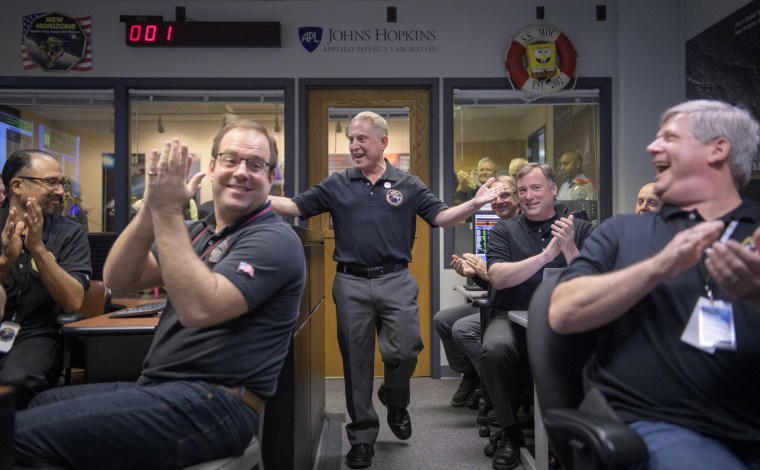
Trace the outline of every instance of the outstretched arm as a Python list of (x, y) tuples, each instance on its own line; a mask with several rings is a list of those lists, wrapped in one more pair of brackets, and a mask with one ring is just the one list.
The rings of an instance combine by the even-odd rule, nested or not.
[(269, 200), (271, 203), (272, 209), (277, 213), (283, 216), (295, 217), (299, 217), (301, 214), (300, 210), (296, 204), (290, 198), (279, 196), (269, 196)]
[(479, 188), (475, 196), (471, 199), (456, 206), (445, 209), (439, 212), (434, 219), (434, 224), (441, 227), (450, 227), (465, 219), (480, 209), (485, 205), (494, 201), (503, 188), (502, 187), (490, 188), (496, 178), (491, 178)]

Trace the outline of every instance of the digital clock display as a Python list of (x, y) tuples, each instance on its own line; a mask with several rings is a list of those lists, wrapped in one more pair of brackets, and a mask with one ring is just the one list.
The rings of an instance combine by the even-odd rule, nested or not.
[(126, 22), (126, 45), (141, 47), (193, 46), (208, 47), (281, 47), (280, 22), (179, 22), (145, 21), (143, 22)]

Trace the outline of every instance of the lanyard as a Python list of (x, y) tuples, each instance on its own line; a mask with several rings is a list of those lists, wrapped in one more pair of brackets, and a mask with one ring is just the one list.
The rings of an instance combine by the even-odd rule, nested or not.
[[(258, 213), (252, 216), (243, 222), (234, 229), (235, 231), (240, 228), (245, 226), (253, 222), (265, 214), (272, 210), (271, 205)], [(226, 240), (235, 232), (231, 232), (204, 251), (200, 256), (200, 259), (203, 260), (218, 246)], [(192, 244), (195, 245), (198, 241), (208, 230), (208, 226), (207, 226), (193, 239)]]
[[(711, 277), (705, 266), (704, 261), (705, 254), (697, 263), (698, 269), (701, 276), (705, 279), (705, 283), (703, 289), (710, 302), (714, 302), (714, 296), (710, 284)], [(739, 224), (738, 220), (734, 219), (729, 222), (719, 240), (719, 243), (725, 244), (731, 237)], [(677, 219), (676, 224), (680, 230), (685, 230), (686, 225), (682, 219)]]

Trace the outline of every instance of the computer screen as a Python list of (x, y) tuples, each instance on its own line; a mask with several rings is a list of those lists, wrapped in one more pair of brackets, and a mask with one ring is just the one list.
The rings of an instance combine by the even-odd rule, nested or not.
[(490, 232), (500, 219), (496, 214), (490, 211), (481, 211), (475, 213), (473, 217), (473, 252), (485, 260), (486, 259), (487, 245), (487, 240)]

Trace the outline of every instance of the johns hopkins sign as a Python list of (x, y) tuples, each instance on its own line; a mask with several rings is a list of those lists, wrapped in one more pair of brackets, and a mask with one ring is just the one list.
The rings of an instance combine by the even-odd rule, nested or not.
[(331, 54), (435, 54), (440, 52), (440, 47), (437, 42), (437, 31), (432, 29), (401, 29), (385, 28), (347, 29), (325, 28), (313, 26), (298, 27), (299, 41), (306, 51)]

